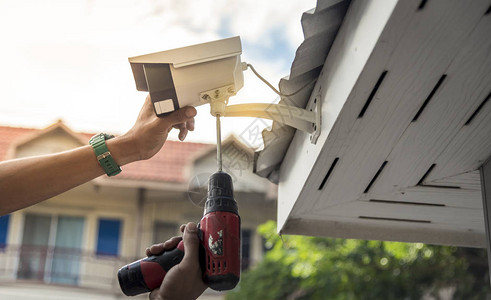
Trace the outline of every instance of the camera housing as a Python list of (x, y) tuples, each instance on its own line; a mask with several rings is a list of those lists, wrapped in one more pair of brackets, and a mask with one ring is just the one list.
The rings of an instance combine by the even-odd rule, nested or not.
[(243, 86), (243, 72), (240, 56), (242, 52), (240, 37), (239, 36), (221, 40), (128, 58), (130, 63), (138, 91), (149, 91), (157, 116), (164, 116), (184, 106), (196, 106), (211, 102), (211, 98), (221, 96), (225, 93), (229, 96), (235, 95)]

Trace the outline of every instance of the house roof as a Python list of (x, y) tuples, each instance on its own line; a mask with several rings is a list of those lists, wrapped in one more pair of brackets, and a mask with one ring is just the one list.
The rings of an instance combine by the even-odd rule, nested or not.
[(91, 134), (77, 133), (72, 130), (61, 121), (63, 120), (59, 120), (51, 125), (43, 129), (38, 130), (34, 130), (30, 133), (17, 137), (9, 147), (9, 150), (5, 159), (14, 158), (14, 153), (17, 148), (29, 143), (48, 134), (57, 130), (60, 130), (81, 146), (87, 144), (87, 137), (93, 136)]
[[(317, 7), (304, 13), (301, 20), (304, 36), (304, 40), (297, 50), (291, 68), (290, 75), (280, 80), (279, 87), (282, 94), (291, 96), (283, 97), (279, 103), (298, 107), (305, 108), (314, 88), (314, 84), (322, 70), (326, 57), (330, 50), (350, 4), (350, 0), (317, 0)], [(264, 146), (262, 150), (256, 153), (254, 164), (254, 172), (260, 176), (265, 177), (277, 184), (279, 180), (279, 170), (284, 157), (296, 131), (294, 128), (274, 121), (271, 130), (265, 129), (262, 134)]]
[[(239, 150), (239, 151), (244, 152), (244, 154), (250, 155), (252, 157), (254, 154), (254, 150), (246, 145), (242, 142), (241, 141), (239, 137), (234, 134), (230, 134), (226, 139), (224, 139), (221, 143), (223, 149), (222, 152), (225, 157), (226, 155), (226, 151), (227, 147), (233, 146), (237, 146)], [(212, 151), (215, 156), (216, 154), (216, 146), (213, 146), (203, 151), (196, 156), (195, 155), (195, 160), (198, 160), (208, 156)]]
[[(188, 181), (187, 175), (188, 169), (192, 164), (196, 156), (214, 147), (213, 145), (201, 143), (183, 142), (168, 140), (160, 151), (155, 156), (148, 160), (135, 162), (122, 167), (123, 171), (117, 176), (110, 179), (115, 180), (126, 180), (147, 181), (177, 183), (184, 183)], [(76, 133), (72, 131), (60, 121), (44, 129), (23, 128), (3, 126), (0, 126), (0, 160), (10, 159), (15, 157), (15, 148), (20, 145), (24, 145), (37, 138), (39, 138), (57, 128), (61, 128), (70, 135), (78, 140), (83, 144), (87, 144), (89, 139), (94, 134), (88, 133)]]
[(148, 160), (135, 162), (122, 167), (124, 171), (117, 176), (118, 179), (126, 179), (167, 182), (184, 183), (188, 181), (189, 169), (194, 161), (195, 157), (204, 151), (214, 147), (213, 145), (201, 143), (183, 142), (168, 140), (160, 151), (155, 156)]
[(318, 98), (322, 106), (322, 130), (316, 144), (311, 143), (307, 134), (297, 130), (282, 163), (279, 177), (278, 228), (282, 233), (443, 244), (478, 247), (486, 246), (486, 240), (479, 168), (491, 155), (491, 41), (488, 37), (491, 27), (490, 2), (483, 0), (470, 2), (454, 1), (420, 1), (389, 0), (385, 1), (352, 1), (309, 99)]
[(4, 160), (8, 159), (12, 157), (11, 153), (12, 146), (15, 143), (37, 131), (36, 129), (28, 128), (11, 127), (5, 126), (0, 126), (0, 160)]

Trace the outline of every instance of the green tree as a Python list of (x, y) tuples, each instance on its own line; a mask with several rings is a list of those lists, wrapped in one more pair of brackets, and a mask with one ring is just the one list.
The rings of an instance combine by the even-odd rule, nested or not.
[(407, 243), (309, 237), (301, 236), (278, 236), (275, 231), (276, 223), (271, 221), (262, 225), (259, 229), (270, 249), (261, 263), (254, 268), (244, 273), (238, 288), (227, 295), (227, 300), (256, 299), (407, 299), (420, 299), (425, 295), (432, 296), (436, 299), (441, 299), (440, 294), (444, 292), (453, 295), (453, 299), (485, 299), (490, 293), (486, 250), (476, 249), (428, 245), (420, 243)]

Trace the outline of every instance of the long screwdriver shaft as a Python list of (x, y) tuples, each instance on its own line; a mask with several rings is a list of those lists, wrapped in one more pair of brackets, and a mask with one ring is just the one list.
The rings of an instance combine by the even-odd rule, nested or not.
[(221, 140), (221, 129), (220, 116), (218, 113), (216, 116), (216, 122), (217, 140), (217, 163), (218, 171), (222, 172), (222, 159)]

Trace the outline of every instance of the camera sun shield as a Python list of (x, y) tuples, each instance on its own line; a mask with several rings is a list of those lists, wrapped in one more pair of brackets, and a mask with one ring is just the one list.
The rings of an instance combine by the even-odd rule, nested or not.
[(242, 51), (239, 36), (226, 39), (175, 49), (129, 58), (137, 89), (141, 91), (148, 91), (153, 102), (155, 111), (158, 116), (164, 116), (184, 106), (198, 106), (207, 102), (199, 97), (204, 92), (225, 87), (233, 86), (236, 93), (243, 85), (243, 78), (240, 55)]

